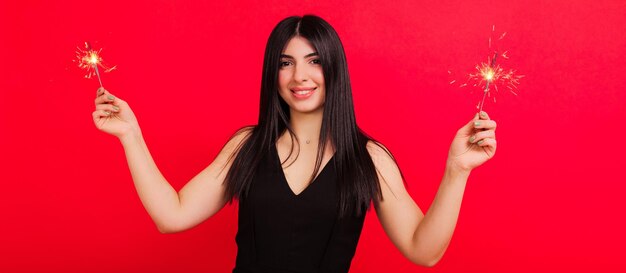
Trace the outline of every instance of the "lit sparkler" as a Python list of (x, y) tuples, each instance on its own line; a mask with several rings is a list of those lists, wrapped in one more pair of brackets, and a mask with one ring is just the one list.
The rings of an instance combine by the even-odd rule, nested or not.
[(95, 50), (91, 47), (90, 42), (85, 42), (84, 49), (77, 47), (76, 55), (76, 59), (74, 61), (78, 63), (79, 68), (84, 69), (86, 72), (85, 78), (92, 78), (95, 74), (97, 77), (101, 88), (103, 87), (98, 66), (102, 68), (104, 72), (109, 72), (117, 68), (116, 66), (110, 67), (103, 63), (100, 53), (103, 49)]
[[(476, 72), (468, 74), (468, 80), (459, 87), (464, 87), (468, 85), (481, 88), (483, 91), (483, 95), (482, 100), (477, 104), (477, 110), (482, 111), (485, 101), (486, 96), (493, 97), (494, 103), (496, 100), (495, 95), (492, 96), (490, 91), (492, 87), (498, 93), (499, 88), (506, 87), (512, 94), (517, 95), (516, 90), (523, 75), (516, 75), (516, 71), (511, 69), (507, 70), (503, 69), (497, 62), (498, 58), (508, 59), (507, 51), (500, 53), (496, 50), (492, 50), (492, 39), (490, 36), (489, 41), (489, 49), (493, 51), (493, 55), (488, 56), (486, 62), (483, 62), (475, 66)], [(505, 36), (507, 32), (503, 32), (497, 40), (502, 40)], [(495, 31), (495, 26), (492, 26), (492, 36)], [(456, 81), (454, 80), (449, 83), (452, 84)]]

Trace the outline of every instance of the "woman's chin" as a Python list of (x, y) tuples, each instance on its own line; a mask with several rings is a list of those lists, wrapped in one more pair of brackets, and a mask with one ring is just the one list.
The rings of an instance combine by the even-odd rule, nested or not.
[(302, 114), (312, 114), (323, 113), (323, 105), (293, 105), (290, 109), (292, 113), (294, 112)]

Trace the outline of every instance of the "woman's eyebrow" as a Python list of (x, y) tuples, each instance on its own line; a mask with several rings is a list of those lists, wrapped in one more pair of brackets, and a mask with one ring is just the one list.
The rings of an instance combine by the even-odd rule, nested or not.
[[(314, 53), (310, 53), (304, 56), (304, 58), (308, 58), (314, 56), (319, 56), (318, 52), (312, 52)], [(283, 58), (295, 59), (294, 57), (286, 54), (281, 54), (280, 57)]]

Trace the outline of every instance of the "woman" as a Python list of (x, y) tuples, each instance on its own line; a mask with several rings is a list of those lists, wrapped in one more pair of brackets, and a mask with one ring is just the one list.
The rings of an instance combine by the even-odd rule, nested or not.
[(123, 145), (134, 182), (141, 201), (161, 232), (168, 233), (186, 230), (202, 222), (220, 210), (226, 203), (235, 199), (239, 200), (239, 227), (236, 239), (238, 250), (235, 272), (347, 272), (359, 238), (366, 210), (373, 203), (384, 230), (403, 255), (416, 264), (432, 266), (439, 261), (448, 245), (455, 227), (466, 182), (471, 170), (493, 157), (496, 149), (495, 130), (497, 125), (482, 111), (458, 131), (451, 145), (441, 186), (428, 212), (424, 215), (406, 191), (401, 173), (390, 153), (380, 144), (370, 138), (356, 126), (350, 84), (344, 50), (334, 29), (320, 17), (308, 15), (303, 17), (289, 17), (280, 22), (271, 33), (267, 43), (264, 61), (258, 125), (240, 130), (226, 144), (213, 162), (190, 181), (177, 193), (158, 170), (143, 139), (137, 120), (127, 103), (103, 89), (99, 89), (93, 118), (97, 128), (118, 137)]

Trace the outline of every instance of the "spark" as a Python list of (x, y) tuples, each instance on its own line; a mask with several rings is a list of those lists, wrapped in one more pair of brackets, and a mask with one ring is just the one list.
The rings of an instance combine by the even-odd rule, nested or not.
[(117, 66), (109, 67), (104, 63), (100, 54), (103, 49), (95, 50), (91, 47), (89, 42), (85, 42), (84, 48), (77, 47), (76, 56), (75, 62), (77, 63), (79, 68), (83, 69), (86, 73), (84, 78), (92, 78), (94, 75), (97, 76), (100, 85), (102, 88), (102, 83), (99, 70), (99, 67), (103, 69), (103, 72), (107, 73), (117, 68), (115, 67)]
[(495, 94), (492, 96), (491, 91), (492, 87), (497, 93), (499, 90), (499, 86), (506, 86), (507, 88), (512, 94), (517, 95), (515, 91), (520, 82), (520, 79), (524, 77), (523, 75), (517, 75), (515, 70), (504, 70), (496, 61), (499, 55), (496, 51), (492, 57), (488, 57), (486, 62), (483, 62), (475, 66), (475, 72), (468, 75), (468, 83), (471, 83), (475, 86), (483, 90), (483, 96), (477, 107), (481, 112), (485, 102), (485, 98), (488, 96), (493, 98), (494, 102), (496, 102)]
[[(510, 69), (507, 70), (501, 67), (497, 60), (500, 59), (509, 59), (508, 51), (504, 51), (500, 54), (497, 49), (492, 49), (496, 43), (494, 43), (496, 40), (489, 36), (488, 43), (489, 48), (493, 53), (488, 56), (486, 62), (482, 62), (476, 65), (474, 73), (469, 73), (466, 82), (459, 85), (462, 88), (470, 85), (479, 88), (483, 91), (482, 99), (477, 105), (477, 110), (482, 111), (486, 97), (491, 97), (495, 103), (496, 101), (496, 93), (492, 94), (492, 90), (498, 91), (504, 86), (508, 91), (517, 96), (516, 89), (524, 75), (517, 75), (516, 70)], [(506, 36), (507, 32), (503, 32), (499, 37), (497, 41), (501, 40)], [(495, 24), (492, 27), (492, 37), (495, 32)], [(452, 80), (449, 84), (454, 84), (457, 80)], [(447, 71), (450, 75), (451, 71)]]

